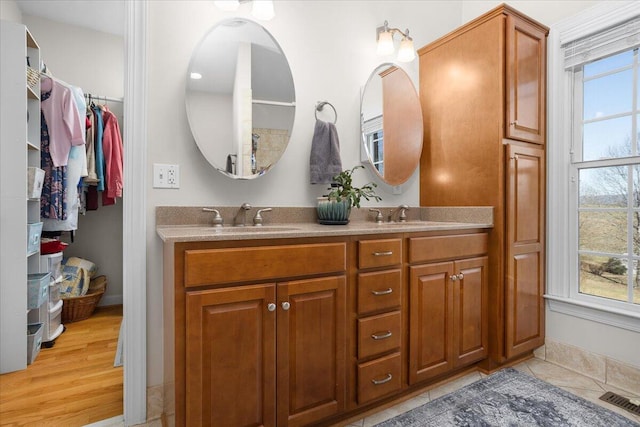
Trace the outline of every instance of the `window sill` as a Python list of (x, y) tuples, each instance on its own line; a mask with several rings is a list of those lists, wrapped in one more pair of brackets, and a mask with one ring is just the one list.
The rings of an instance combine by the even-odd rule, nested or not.
[(548, 301), (550, 310), (561, 313), (625, 329), (636, 332), (640, 332), (640, 314), (628, 311), (613, 309), (613, 308), (553, 295), (545, 294), (544, 297)]

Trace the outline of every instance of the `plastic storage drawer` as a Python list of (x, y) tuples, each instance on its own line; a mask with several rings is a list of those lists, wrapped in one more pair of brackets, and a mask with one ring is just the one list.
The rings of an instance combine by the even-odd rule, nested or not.
[(38, 273), (36, 274), (28, 274), (28, 309), (34, 309), (40, 307), (44, 302), (48, 300), (48, 289), (50, 282), (50, 273)]
[(40, 249), (40, 239), (43, 226), (43, 222), (39, 222), (35, 223), (31, 223), (27, 224), (27, 254), (32, 254), (38, 252)]
[(55, 339), (59, 335), (58, 330), (61, 325), (61, 319), (62, 313), (63, 301), (59, 301), (55, 306), (49, 308), (48, 314), (49, 318), (48, 325), (48, 331), (45, 331), (47, 335), (43, 337), (44, 341), (50, 341)]
[(50, 272), (52, 280), (57, 280), (62, 274), (62, 268), (63, 252), (59, 252), (51, 254), (40, 255), (40, 260), (39, 273), (45, 273)]
[(43, 324), (41, 323), (27, 325), (27, 364), (32, 364), (39, 352), (41, 347), (43, 330)]
[(60, 283), (56, 281), (52, 280), (50, 281), (49, 290), (49, 304), (50, 308), (54, 307), (60, 300)]
[(45, 171), (39, 168), (33, 167), (28, 167), (27, 180), (27, 198), (32, 199), (38, 199), (40, 198), (44, 180), (45, 176)]

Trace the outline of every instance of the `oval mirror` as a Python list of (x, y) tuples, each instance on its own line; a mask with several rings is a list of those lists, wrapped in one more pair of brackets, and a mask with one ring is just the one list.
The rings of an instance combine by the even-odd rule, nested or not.
[(363, 91), (361, 109), (361, 124), (362, 140), (367, 157), (367, 162), (376, 175), (385, 183), (392, 186), (398, 186), (405, 183), (412, 176), (420, 161), (423, 136), (423, 120), (419, 98), (411, 79), (403, 69), (388, 62), (377, 67), (370, 76)]
[(267, 30), (255, 22), (238, 18), (220, 22), (209, 31), (199, 43), (192, 55), (188, 70), (186, 89), (186, 107), (189, 124), (197, 146), (209, 163), (225, 175), (238, 179), (253, 179), (266, 173), (281, 157), (289, 141), (294, 122), (295, 108), (295, 94), (293, 80), (287, 59), (276, 41)]

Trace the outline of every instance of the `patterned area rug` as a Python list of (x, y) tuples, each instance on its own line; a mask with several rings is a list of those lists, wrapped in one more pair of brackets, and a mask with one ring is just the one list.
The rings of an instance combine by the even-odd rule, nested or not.
[(449, 394), (379, 424), (375, 427), (478, 426), (525, 426), (564, 427), (568, 426), (593, 427), (640, 427), (637, 423), (550, 384), (513, 369), (507, 368)]

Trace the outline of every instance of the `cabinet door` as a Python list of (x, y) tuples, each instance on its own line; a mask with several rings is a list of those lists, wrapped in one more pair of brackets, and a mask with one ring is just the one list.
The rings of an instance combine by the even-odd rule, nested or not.
[(451, 370), (453, 364), (451, 347), (452, 343), (451, 334), (453, 330), (452, 320), (453, 296), (453, 283), (450, 277), (453, 273), (453, 263), (447, 262), (410, 267), (410, 317), (409, 382), (413, 384)]
[(330, 277), (278, 283), (277, 334), (277, 397), (277, 426), (302, 426), (344, 411), (346, 393), (345, 374), (346, 280), (344, 276)]
[(507, 223), (505, 297), (505, 357), (510, 358), (539, 347), (544, 343), (544, 286), (545, 182), (544, 151), (534, 146), (522, 147), (511, 144), (507, 146)]
[(486, 357), (488, 351), (488, 257), (468, 259), (454, 262), (454, 271), (457, 276), (454, 282), (453, 331), (455, 367), (471, 364)]
[(268, 309), (268, 303), (275, 303), (275, 284), (264, 284), (186, 293), (186, 426), (275, 426), (275, 327), (276, 315)]
[(506, 118), (506, 138), (520, 140), (544, 145), (546, 128), (546, 33), (542, 30), (521, 19), (511, 15), (507, 15), (506, 24), (506, 83), (507, 99)]

